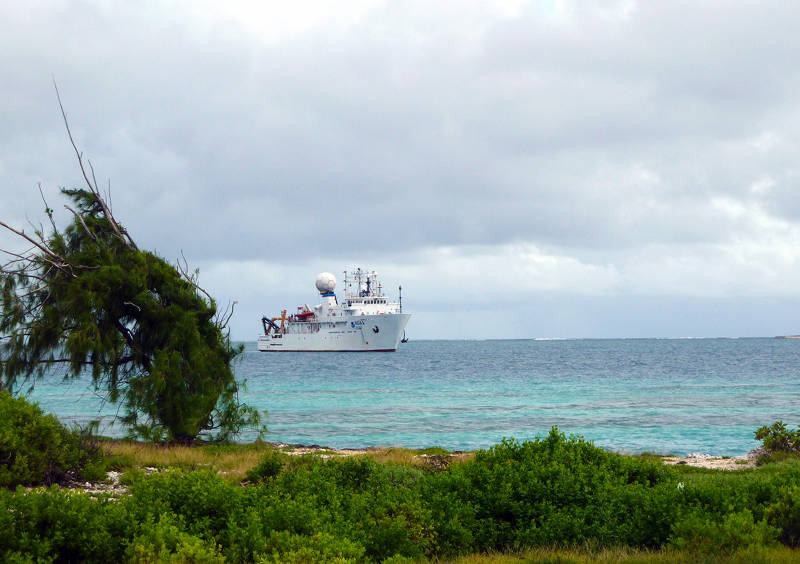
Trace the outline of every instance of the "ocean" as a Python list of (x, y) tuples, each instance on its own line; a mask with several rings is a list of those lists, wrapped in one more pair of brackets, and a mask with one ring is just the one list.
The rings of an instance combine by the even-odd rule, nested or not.
[[(781, 419), (793, 427), (800, 424), (800, 339), (675, 339), (411, 341), (393, 353), (259, 353), (251, 342), (236, 363), (236, 376), (247, 381), (240, 399), (266, 412), (267, 441), (336, 447), (400, 446), (409, 448), (442, 447), (452, 450), (472, 450), (491, 446), (508, 437), (523, 440), (546, 435), (553, 425), (616, 452), (697, 453), (735, 456), (755, 449), (754, 429)], [(57, 379), (38, 381), (30, 397), (69, 425), (100, 418), (102, 433), (122, 437), (125, 431), (113, 420), (117, 409), (92, 390), (88, 378), (64, 382)], [(245, 433), (240, 440), (252, 440), (255, 435)]]

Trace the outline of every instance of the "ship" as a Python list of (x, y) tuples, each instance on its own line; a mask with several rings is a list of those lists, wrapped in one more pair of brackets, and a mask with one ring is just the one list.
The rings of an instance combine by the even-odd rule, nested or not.
[(258, 337), (258, 350), (263, 352), (336, 351), (396, 351), (401, 342), (406, 342), (405, 329), (411, 314), (403, 312), (402, 299), (402, 286), (399, 286), (398, 301), (391, 301), (384, 293), (375, 271), (366, 271), (358, 268), (349, 272), (344, 270), (344, 290), (341, 304), (334, 291), (337, 281), (333, 274), (325, 271), (317, 276), (315, 285), (321, 296), (321, 304), (312, 307), (307, 304), (297, 307), (297, 311), (290, 315), (285, 308), (278, 317), (262, 316), (263, 334)]

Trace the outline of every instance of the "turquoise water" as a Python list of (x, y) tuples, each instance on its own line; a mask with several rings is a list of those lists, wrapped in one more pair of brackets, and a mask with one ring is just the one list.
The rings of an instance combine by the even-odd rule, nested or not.
[[(506, 437), (522, 439), (545, 435), (553, 424), (618, 452), (705, 453), (720, 455), (742, 455), (756, 446), (752, 431), (779, 418), (794, 426), (800, 423), (800, 340), (756, 339), (708, 339), (686, 340), (631, 339), (619, 340), (410, 341), (395, 353), (259, 353), (251, 342), (235, 368), (238, 377), (247, 379), (247, 390), (239, 395), (243, 401), (267, 411), (268, 441), (344, 447), (387, 446), (421, 447), (438, 446), (462, 451), (488, 447)], [(37, 383), (31, 397), (65, 421), (81, 423), (100, 416), (106, 433), (121, 435), (124, 431), (113, 423), (115, 408), (90, 391), (87, 381)]]

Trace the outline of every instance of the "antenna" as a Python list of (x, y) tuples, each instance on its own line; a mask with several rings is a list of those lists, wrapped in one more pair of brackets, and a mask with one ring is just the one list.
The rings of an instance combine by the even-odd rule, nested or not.
[(399, 286), (399, 309), (401, 313), (402, 311), (402, 286)]

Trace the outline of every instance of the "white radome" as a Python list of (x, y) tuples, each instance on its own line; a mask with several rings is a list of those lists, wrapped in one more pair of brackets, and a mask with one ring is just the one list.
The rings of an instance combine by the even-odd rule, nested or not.
[(334, 275), (328, 272), (323, 272), (318, 275), (315, 282), (317, 290), (321, 293), (328, 293), (333, 292), (336, 286), (336, 279)]

